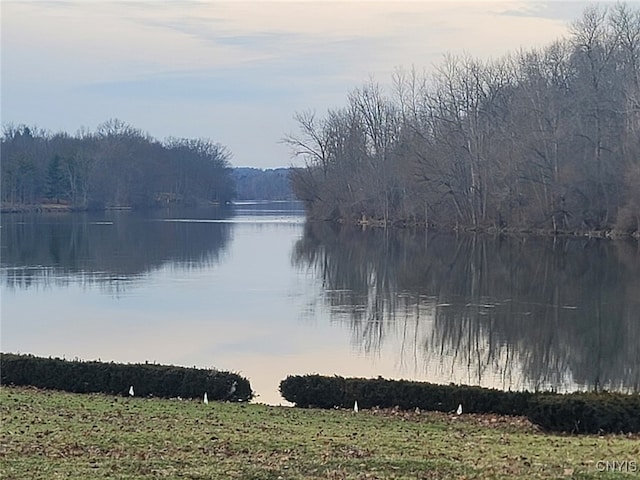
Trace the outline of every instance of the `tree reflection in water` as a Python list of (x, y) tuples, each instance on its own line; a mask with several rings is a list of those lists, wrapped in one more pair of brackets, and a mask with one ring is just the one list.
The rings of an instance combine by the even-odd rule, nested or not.
[(2, 255), (3, 281), (9, 288), (25, 288), (50, 285), (62, 286), (72, 282), (84, 285), (96, 285), (115, 295), (122, 293), (150, 272), (168, 265), (180, 265), (181, 269), (202, 268), (216, 264), (230, 239), (231, 225), (216, 221), (228, 218), (231, 213), (225, 209), (207, 209), (202, 211), (190, 210), (188, 214), (178, 211), (161, 211), (152, 216), (127, 212), (114, 212), (97, 215), (88, 214), (32, 215), (6, 215), (2, 223)]
[(334, 319), (349, 321), (354, 343), (371, 355), (379, 354), (385, 343), (397, 342), (401, 364), (428, 373), (433, 372), (452, 381), (505, 388), (550, 389), (561, 391), (581, 389), (640, 391), (640, 251), (636, 242), (580, 238), (503, 237), (495, 236), (426, 234), (403, 230), (338, 228), (321, 223), (309, 223), (293, 252), (293, 265), (313, 269), (322, 281), (324, 297)]

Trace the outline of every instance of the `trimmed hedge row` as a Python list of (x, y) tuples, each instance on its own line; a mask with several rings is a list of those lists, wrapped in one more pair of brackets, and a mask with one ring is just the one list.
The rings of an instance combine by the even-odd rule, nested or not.
[(280, 383), (280, 392), (284, 398), (300, 407), (331, 408), (335, 407), (352, 408), (356, 399), (360, 408), (372, 407), (410, 409), (419, 408), (423, 410), (454, 412), (460, 403), (465, 413), (488, 413), (526, 416), (545, 430), (578, 433), (601, 433), (640, 432), (640, 394), (629, 395), (613, 393), (585, 393), (565, 394), (521, 392), (510, 392), (471, 386), (443, 385), (401, 380), (350, 378), (307, 375), (303, 376), (289, 376)]
[(410, 409), (418, 408), (425, 410), (449, 412), (455, 410), (459, 404), (463, 404), (465, 413), (491, 413), (507, 415), (519, 415), (528, 408), (530, 398), (533, 394), (529, 392), (508, 392), (471, 386), (442, 385), (403, 380), (390, 380), (379, 377), (376, 379), (333, 377), (314, 375), (290, 376), (280, 383), (280, 392), (284, 398), (300, 407), (332, 408), (336, 407), (351, 408), (356, 400), (361, 408), (368, 408), (372, 407)]
[(594, 393), (585, 392), (551, 396), (545, 394), (537, 396), (531, 404), (527, 415), (531, 421), (548, 430), (576, 433), (635, 433), (640, 432), (640, 394), (625, 394), (608, 392)]
[(169, 398), (201, 398), (205, 392), (211, 400), (247, 401), (254, 397), (249, 381), (237, 374), (223, 371), (151, 364), (125, 364), (76, 361), (3, 353), (0, 357), (0, 382), (5, 385), (24, 385), (82, 393), (97, 392), (120, 395), (128, 395), (129, 387), (134, 386), (135, 396), (151, 396)]

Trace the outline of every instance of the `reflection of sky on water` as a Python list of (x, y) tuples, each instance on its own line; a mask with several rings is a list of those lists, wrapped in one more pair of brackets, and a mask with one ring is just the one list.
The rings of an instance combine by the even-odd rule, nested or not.
[(236, 224), (287, 224), (285, 223), (294, 224), (304, 224), (304, 219), (290, 219), (283, 217), (276, 217), (274, 218), (266, 218), (262, 219), (246, 218), (222, 219), (209, 219), (211, 220), (203, 219), (165, 219), (160, 221), (168, 223), (213, 223)]
[(259, 395), (258, 401), (278, 404), (282, 401), (277, 390), (279, 382), (289, 374), (313, 373), (388, 377), (411, 376), (417, 371), (398, 363), (397, 349), (391, 341), (382, 350), (365, 354), (350, 338), (348, 320), (338, 329), (335, 322), (326, 321), (330, 313), (322, 301), (322, 290), (317, 278), (310, 272), (289, 268), (292, 245), (302, 233), (302, 226), (278, 223), (270, 225), (240, 223), (233, 228), (232, 239), (219, 264), (189, 269), (173, 264), (167, 264), (132, 281), (130, 285), (115, 294), (99, 282), (82, 283), (81, 276), (68, 275), (64, 284), (34, 284), (35, 288), (9, 289), (2, 284), (2, 351), (29, 353), (38, 355), (125, 362), (153, 362), (234, 370), (248, 376)]
[[(517, 346), (491, 331), (491, 322), (482, 325), (476, 319), (507, 313), (513, 317), (530, 315), (533, 309), (554, 307), (483, 296), (473, 301), (406, 291), (368, 295), (345, 288), (334, 288), (308, 264), (292, 262), (292, 250), (304, 233), (301, 217), (275, 212), (256, 218), (251, 211), (241, 211), (229, 228), (228, 239), (213, 254), (196, 256), (210, 261), (189, 260), (189, 253), (174, 261), (154, 262), (151, 269), (126, 275), (106, 272), (73, 272), (49, 266), (33, 267), (47, 272), (27, 286), (20, 284), (9, 286), (6, 280), (9, 270), (22, 267), (3, 264), (1, 275), (2, 312), (1, 351), (119, 362), (154, 362), (238, 371), (249, 378), (260, 402), (279, 403), (278, 383), (289, 374), (318, 373), (332, 375), (418, 379), (441, 383), (468, 383), (507, 389), (547, 387), (563, 390), (577, 387), (562, 362), (552, 378), (538, 377), (533, 384), (524, 374)], [(561, 309), (574, 316), (581, 316), (580, 305), (561, 304)], [(458, 308), (459, 318), (446, 314)], [(203, 249), (201, 238), (196, 245)]]
[(297, 352), (301, 346), (299, 339), (308, 338), (309, 325), (300, 325), (296, 336), (296, 299), (304, 298), (305, 276), (293, 277), (288, 269), (290, 248), (301, 228), (294, 225), (273, 225), (267, 228), (245, 224), (234, 227), (233, 239), (220, 264), (200, 269), (185, 269), (168, 264), (146, 275), (144, 279), (117, 295), (104, 294), (98, 282), (87, 285), (71, 281), (61, 289), (54, 283), (45, 288), (7, 289), (4, 281), (2, 288), (2, 350), (47, 355), (132, 362), (145, 360), (185, 365), (214, 366), (225, 369), (244, 370), (245, 375), (250, 375), (251, 365), (237, 365), (224, 359), (248, 354), (269, 356)]

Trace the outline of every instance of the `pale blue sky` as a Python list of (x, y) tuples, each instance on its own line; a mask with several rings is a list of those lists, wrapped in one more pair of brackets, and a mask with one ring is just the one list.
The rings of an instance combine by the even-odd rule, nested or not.
[(287, 148), (277, 142), (286, 134), (296, 130), (293, 113), (313, 108), (319, 112), (344, 105), (348, 91), (373, 77), (382, 84), (389, 83), (393, 71), (399, 67), (431, 70), (448, 53), (466, 53), (482, 58), (501, 55), (519, 48), (539, 47), (566, 34), (569, 21), (579, 17), (587, 3), (550, 1), (459, 2), (305, 1), (286, 2), (246, 1), (59, 1), (1, 0), (2, 23), (1, 122), (33, 124), (48, 130), (74, 132), (82, 126), (92, 130), (108, 118), (118, 118), (162, 140), (166, 136), (211, 138), (232, 150), (234, 165), (267, 168), (292, 164)]

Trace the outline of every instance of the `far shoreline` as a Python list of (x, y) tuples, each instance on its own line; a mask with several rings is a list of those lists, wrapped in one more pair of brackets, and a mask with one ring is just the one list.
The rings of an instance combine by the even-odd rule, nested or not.
[[(630, 233), (622, 232), (613, 229), (605, 230), (586, 230), (570, 231), (528, 227), (505, 227), (499, 228), (494, 226), (482, 227), (466, 227), (458, 225), (445, 228), (441, 226), (426, 226), (422, 223), (412, 223), (404, 221), (378, 221), (370, 219), (353, 221), (311, 218), (306, 214), (304, 219), (308, 222), (333, 224), (343, 227), (361, 228), (363, 231), (367, 229), (391, 229), (399, 231), (410, 229), (422, 231), (445, 232), (459, 234), (465, 234), (503, 236), (550, 237), (592, 238), (597, 239), (620, 240), (631, 239), (640, 240), (640, 231)], [(181, 204), (155, 205), (137, 208), (131, 205), (113, 205), (100, 208), (90, 208), (86, 206), (74, 205), (63, 203), (13, 204), (3, 203), (0, 207), (0, 214), (25, 214), (70, 213), (91, 212), (160, 210), (164, 208), (177, 206), (186, 207), (215, 207), (232, 205), (233, 202), (222, 204), (218, 202), (209, 202), (205, 204), (191, 205)]]
[(222, 204), (218, 202), (208, 202), (206, 203), (199, 203), (195, 205), (177, 203), (150, 205), (142, 207), (135, 207), (131, 205), (111, 205), (98, 208), (91, 208), (87, 206), (75, 205), (60, 203), (19, 204), (4, 204), (0, 205), (0, 214), (50, 213), (67, 213), (90, 212), (119, 211), (138, 211), (159, 210), (171, 207), (200, 207), (204, 206), (211, 207), (216, 207), (230, 205), (230, 203)]

